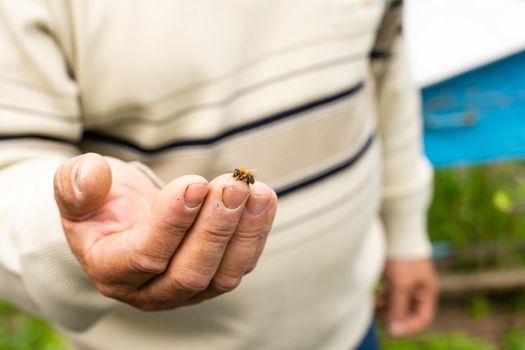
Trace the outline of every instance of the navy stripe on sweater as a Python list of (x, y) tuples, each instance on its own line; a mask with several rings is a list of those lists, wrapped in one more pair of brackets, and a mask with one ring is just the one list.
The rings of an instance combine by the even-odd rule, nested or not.
[(368, 138), (363, 145), (359, 148), (357, 152), (347, 159), (324, 170), (316, 174), (310, 176), (297, 182), (275, 190), (279, 198), (286, 196), (301, 189), (326, 179), (350, 167), (360, 160), (367, 152), (369, 150), (375, 139), (375, 132), (368, 137)]
[(217, 135), (205, 138), (195, 138), (178, 140), (162, 145), (154, 147), (148, 147), (140, 145), (130, 140), (116, 137), (100, 132), (93, 130), (85, 132), (83, 136), (86, 140), (103, 142), (127, 147), (139, 152), (146, 154), (153, 154), (157, 153), (185, 147), (206, 146), (212, 145), (230, 137), (272, 124), (283, 120), (301, 116), (305, 113), (313, 110), (347, 98), (362, 90), (364, 83), (360, 82), (355, 85), (334, 94), (322, 97), (299, 106), (270, 115), (245, 124), (240, 125), (223, 131)]

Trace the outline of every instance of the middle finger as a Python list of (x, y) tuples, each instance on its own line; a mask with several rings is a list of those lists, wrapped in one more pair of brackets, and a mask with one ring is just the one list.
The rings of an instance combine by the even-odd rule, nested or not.
[(230, 240), (217, 271), (206, 291), (195, 296), (191, 301), (200, 301), (233, 290), (240, 282), (243, 276), (253, 268), (261, 254), (268, 234), (271, 228), (277, 207), (277, 198), (274, 191), (270, 187), (260, 182), (255, 182), (251, 189), (250, 195), (236, 231)]

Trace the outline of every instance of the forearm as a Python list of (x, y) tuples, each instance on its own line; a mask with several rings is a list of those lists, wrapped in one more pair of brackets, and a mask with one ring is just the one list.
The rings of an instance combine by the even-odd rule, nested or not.
[(423, 158), (416, 161), (417, 165), (412, 168), (399, 166), (400, 172), (405, 174), (407, 181), (390, 187), (384, 186), (384, 192), (382, 210), (382, 217), (388, 236), (388, 240), (387, 255), (392, 258), (412, 259), (429, 257), (431, 254), (431, 247), (427, 232), (427, 212), (432, 194), (432, 170), (426, 159)]
[(431, 249), (427, 235), (426, 224), (427, 211), (432, 192), (432, 168), (424, 154), (422, 142), (422, 122), (419, 92), (411, 78), (405, 45), (400, 31), (402, 16), (402, 5), (392, 4), (387, 10), (375, 47), (384, 55), (374, 61), (373, 66), (376, 79), (379, 108), (379, 127), (383, 153), (383, 194), (382, 217), (387, 233), (389, 257), (410, 259), (428, 257)]

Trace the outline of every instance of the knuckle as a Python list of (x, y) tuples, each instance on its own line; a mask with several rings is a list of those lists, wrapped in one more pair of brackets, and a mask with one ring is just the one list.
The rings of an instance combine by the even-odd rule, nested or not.
[(137, 295), (127, 303), (131, 304), (130, 305), (142, 311), (149, 312), (158, 311), (162, 309), (153, 303), (144, 300)]
[(130, 269), (136, 273), (157, 275), (163, 273), (167, 267), (168, 263), (166, 259), (160, 257), (156, 257), (145, 254), (142, 252), (136, 252), (130, 260)]
[(229, 226), (213, 225), (215, 226), (207, 227), (203, 228), (204, 237), (211, 243), (226, 244), (229, 240), (233, 233), (233, 229)]
[(96, 287), (101, 294), (109, 298), (114, 298), (116, 297), (114, 288), (111, 288), (111, 287), (104, 284), (97, 284)]
[(251, 225), (247, 227), (243, 227), (231, 238), (240, 242), (241, 243), (245, 243), (250, 244), (258, 242), (265, 237), (265, 229), (260, 227), (256, 225)]
[(410, 281), (403, 279), (397, 279), (393, 281), (391, 281), (392, 288), (398, 291), (406, 291), (410, 289), (411, 289), (411, 285)]
[(134, 303), (131, 305), (138, 309), (145, 312), (151, 312), (163, 310), (160, 308), (154, 304), (150, 303)]
[(100, 283), (99, 282), (96, 286), (96, 287), (101, 294), (109, 298), (110, 298), (126, 302), (129, 295), (129, 290), (126, 288), (121, 286), (117, 286)]
[(398, 285), (394, 285), (395, 290), (396, 290), (400, 293), (404, 293), (402, 294), (409, 292), (411, 289), (410, 285), (406, 284), (396, 284)]
[(152, 302), (151, 298), (147, 298), (139, 292), (137, 293), (133, 293), (132, 295), (126, 302), (130, 305), (139, 310), (147, 312), (158, 311), (163, 310), (163, 308), (157, 303)]
[(190, 293), (192, 294), (204, 291), (208, 287), (210, 283), (210, 277), (202, 274), (194, 273), (190, 273), (182, 275), (176, 276), (172, 280), (173, 289), (181, 291), (185, 293)]
[(264, 248), (267, 238), (267, 233), (263, 231), (259, 230), (260, 231), (247, 233), (245, 232), (238, 232), (231, 238), (241, 245), (252, 250), (252, 258), (257, 261)]
[(179, 232), (184, 233), (190, 228), (193, 223), (193, 216), (179, 213), (180, 212), (174, 212), (176, 217), (172, 218), (164, 218), (160, 220), (159, 227), (160, 230), (166, 232)]
[(249, 274), (250, 273), (256, 268), (257, 262), (250, 264), (247, 269), (246, 268), (245, 274)]
[(241, 281), (241, 277), (224, 275), (218, 275), (212, 280), (211, 285), (212, 289), (217, 292), (221, 293), (225, 293), (231, 291), (237, 287), (240, 283)]

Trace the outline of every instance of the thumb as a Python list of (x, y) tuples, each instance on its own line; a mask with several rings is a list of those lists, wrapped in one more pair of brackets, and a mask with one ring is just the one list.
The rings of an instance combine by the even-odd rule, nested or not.
[(74, 221), (80, 221), (88, 214), (102, 205), (108, 194), (112, 183), (112, 176), (110, 167), (104, 158), (100, 155), (93, 153), (86, 153), (86, 154), (72, 158), (62, 165), (57, 171), (54, 178), (54, 187), (55, 199), (57, 203), (62, 217)]

